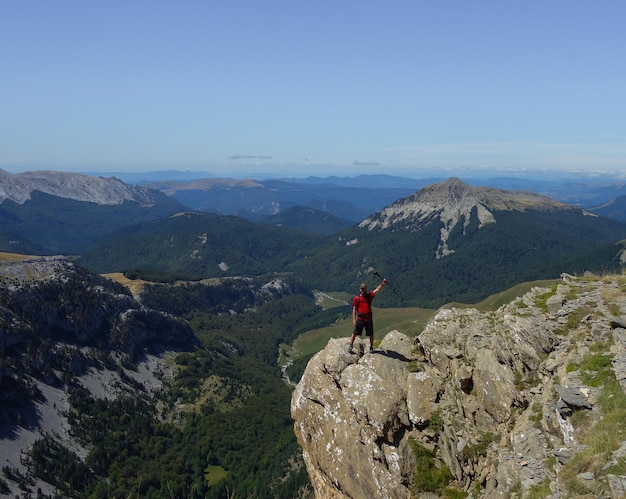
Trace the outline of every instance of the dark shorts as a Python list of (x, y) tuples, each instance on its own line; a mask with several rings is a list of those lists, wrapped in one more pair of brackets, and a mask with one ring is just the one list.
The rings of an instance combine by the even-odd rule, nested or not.
[(370, 320), (368, 321), (357, 319), (356, 325), (353, 332), (354, 335), (361, 336), (364, 328), (367, 336), (373, 336), (373, 321)]

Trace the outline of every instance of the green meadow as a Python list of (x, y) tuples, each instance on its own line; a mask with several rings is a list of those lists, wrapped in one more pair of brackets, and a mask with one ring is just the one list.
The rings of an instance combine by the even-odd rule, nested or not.
[[(373, 307), (375, 337), (378, 341), (390, 331), (397, 330), (411, 337), (417, 336), (423, 329), (436, 310), (417, 308), (382, 308)], [(353, 327), (350, 316), (326, 327), (308, 331), (299, 336), (290, 346), (284, 344), (281, 353), (280, 365), (287, 361), (284, 351), (288, 353), (289, 358), (294, 359), (302, 357), (310, 357), (325, 347), (331, 338), (350, 338)]]

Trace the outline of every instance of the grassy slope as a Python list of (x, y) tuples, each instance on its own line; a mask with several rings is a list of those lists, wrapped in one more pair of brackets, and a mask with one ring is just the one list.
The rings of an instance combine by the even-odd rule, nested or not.
[(29, 255), (25, 255), (13, 253), (4, 252), (0, 252), (0, 262), (20, 261), (25, 260), (32, 258), (38, 258)]
[(546, 279), (521, 283), (510, 288), (502, 292), (494, 294), (475, 304), (471, 304), (451, 303), (444, 306), (444, 308), (475, 308), (482, 312), (492, 311), (497, 309), (501, 306), (508, 303), (530, 291), (534, 287), (551, 287), (553, 284), (557, 284), (561, 281), (557, 279)]

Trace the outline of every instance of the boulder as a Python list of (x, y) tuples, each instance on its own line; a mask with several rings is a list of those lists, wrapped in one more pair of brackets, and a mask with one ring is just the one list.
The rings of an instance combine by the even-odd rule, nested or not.
[(408, 415), (411, 422), (416, 425), (423, 425), (429, 422), (433, 414), (437, 409), (437, 402), (443, 389), (443, 384), (437, 372), (429, 366), (423, 371), (408, 374), (407, 389), (407, 403)]
[(510, 369), (499, 363), (493, 351), (489, 350), (483, 350), (477, 357), (476, 364), (473, 377), (475, 389), (479, 403), (492, 418), (498, 423), (506, 421), (510, 416), (513, 403), (518, 399), (519, 395), (514, 383), (514, 378)]

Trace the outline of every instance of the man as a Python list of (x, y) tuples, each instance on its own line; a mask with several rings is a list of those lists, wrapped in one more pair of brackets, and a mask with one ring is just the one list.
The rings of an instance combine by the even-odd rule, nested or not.
[(353, 345), (357, 335), (360, 337), (364, 329), (370, 341), (370, 347), (369, 352), (373, 351), (374, 336), (373, 327), (373, 321), (371, 303), (377, 293), (387, 284), (387, 280), (383, 279), (381, 283), (373, 290), (368, 293), (366, 283), (361, 283), (359, 295), (355, 296), (353, 300), (352, 319), (354, 328), (349, 345), (348, 352), (353, 354)]

